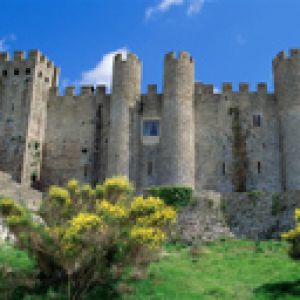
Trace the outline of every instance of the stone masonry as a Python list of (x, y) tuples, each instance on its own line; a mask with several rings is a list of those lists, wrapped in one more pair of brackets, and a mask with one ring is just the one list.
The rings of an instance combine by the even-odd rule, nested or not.
[(93, 184), (103, 181), (107, 176), (120, 175), (128, 176), (140, 191), (152, 185), (191, 185), (196, 191), (211, 190), (219, 192), (242, 192), (254, 190), (269, 192), (288, 192), (300, 189), (300, 50), (293, 48), (287, 56), (283, 51), (277, 55), (273, 62), (275, 93), (268, 93), (266, 83), (258, 83), (256, 91), (250, 91), (248, 83), (241, 83), (238, 91), (233, 91), (232, 84), (224, 82), (222, 92), (216, 93), (212, 85), (195, 82), (194, 75), (195, 62), (187, 52), (169, 53), (165, 56), (163, 93), (158, 93), (155, 85), (149, 85), (147, 93), (141, 94), (142, 64), (136, 55), (128, 54), (126, 58), (116, 54), (113, 68), (112, 93), (108, 94), (104, 86), (82, 86), (80, 94), (76, 96), (74, 87), (67, 87), (63, 96), (58, 94), (58, 83), (59, 69), (46, 57), (37, 50), (30, 51), (27, 58), (22, 50), (15, 52), (11, 60), (8, 53), (0, 53), (0, 170), (10, 174), (11, 178), (25, 185), (43, 189), (52, 184), (64, 184), (70, 177)]

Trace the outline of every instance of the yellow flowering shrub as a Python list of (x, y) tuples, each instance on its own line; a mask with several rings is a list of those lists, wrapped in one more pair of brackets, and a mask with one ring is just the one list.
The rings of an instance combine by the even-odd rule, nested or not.
[(67, 184), (67, 189), (68, 189), (70, 193), (75, 193), (75, 192), (78, 188), (78, 181), (75, 179), (70, 179)]
[[(41, 272), (48, 282), (58, 282), (67, 278), (78, 300), (85, 293), (90, 286), (95, 286), (104, 283), (111, 278), (113, 266), (117, 265), (120, 270), (120, 277), (126, 270), (139, 265), (146, 266), (157, 253), (157, 249), (166, 238), (167, 225), (175, 221), (176, 213), (172, 207), (165, 205), (164, 201), (157, 197), (132, 197), (133, 186), (126, 177), (113, 177), (105, 180), (103, 184), (93, 188), (88, 184), (80, 185), (74, 178), (69, 181), (66, 188), (55, 186), (51, 186), (38, 214), (41, 218), (33, 217), (19, 205), (8, 199), (0, 199), (0, 213), (6, 214), (4, 219), (9, 227), (16, 235), (20, 248), (27, 247), (37, 258)], [(82, 290), (75, 292), (77, 288)]]
[(98, 202), (96, 206), (97, 212), (98, 212), (109, 218), (114, 219), (122, 219), (126, 217), (127, 217), (127, 213), (126, 208), (120, 205), (111, 203), (106, 200), (101, 200), (103, 201)]
[(95, 189), (96, 195), (96, 199), (103, 199), (104, 197), (104, 192), (105, 190), (103, 185), (97, 184)]
[(170, 223), (174, 223), (176, 219), (176, 212), (172, 207), (168, 206), (166, 206), (166, 207), (153, 213), (146, 216), (138, 217), (137, 220), (137, 224), (144, 226), (157, 226), (161, 227), (165, 225)]
[(296, 209), (295, 212), (295, 216), (296, 224), (295, 228), (287, 232), (281, 234), (282, 239), (284, 239), (288, 241), (291, 245), (290, 249), (289, 250), (289, 254), (292, 258), (296, 259), (300, 259), (300, 209)]
[(51, 201), (54, 201), (58, 204), (63, 206), (64, 205), (69, 205), (71, 202), (69, 191), (67, 189), (56, 186), (51, 186), (49, 189), (49, 193), (48, 193), (50, 202)]
[(131, 214), (136, 215), (147, 215), (161, 209), (165, 207), (164, 201), (157, 197), (151, 197), (145, 198), (142, 196), (137, 196), (139, 197), (135, 197), (131, 203), (130, 210)]
[(90, 184), (84, 184), (81, 188), (81, 196), (83, 200), (87, 200), (95, 198), (95, 192), (92, 188)]
[(146, 245), (152, 247), (156, 247), (160, 245), (166, 238), (166, 236), (164, 232), (160, 229), (155, 227), (143, 227), (135, 226), (131, 229), (130, 234), (130, 236), (132, 240), (139, 244)]
[(103, 182), (104, 193), (104, 197), (109, 200), (113, 202), (119, 201), (121, 199), (119, 198), (124, 198), (124, 196), (130, 195), (133, 191), (134, 189), (132, 184), (126, 177), (120, 176), (116, 176), (114, 177), (105, 179), (104, 184)]
[(12, 199), (6, 198), (1, 198), (0, 201), (0, 212), (3, 216), (14, 215), (21, 215), (23, 211), (23, 208), (14, 201)]
[[(105, 225), (102, 220), (98, 215), (90, 213), (80, 213), (71, 220), (70, 220), (69, 225), (65, 230), (62, 236), (62, 243), (66, 252), (75, 250), (77, 246), (81, 246), (78, 243), (89, 231), (94, 230), (97, 232), (101, 232), (105, 229)], [(58, 233), (59, 233), (59, 229), (56, 229)]]

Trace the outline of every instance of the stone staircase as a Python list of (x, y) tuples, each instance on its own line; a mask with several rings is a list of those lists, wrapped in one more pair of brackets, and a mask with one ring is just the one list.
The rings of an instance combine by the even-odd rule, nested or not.
[(4, 172), (0, 171), (0, 196), (8, 197), (13, 199), (24, 205), (30, 209), (34, 211), (38, 209), (42, 198), (42, 193), (29, 187), (25, 186), (22, 185), (14, 181), (10, 175)]
[(179, 235), (185, 242), (192, 243), (199, 241), (209, 241), (221, 237), (234, 237), (224, 218), (221, 208), (221, 194), (213, 191), (204, 191), (197, 193), (194, 197), (193, 202), (189, 205), (180, 210), (178, 214), (176, 228)]

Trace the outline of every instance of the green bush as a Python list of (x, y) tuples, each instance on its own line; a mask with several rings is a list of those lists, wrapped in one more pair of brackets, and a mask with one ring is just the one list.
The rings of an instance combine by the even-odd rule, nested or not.
[(35, 262), (31, 259), (25, 251), (19, 250), (10, 245), (6, 244), (0, 243), (0, 298), (5, 299), (9, 298), (16, 289), (21, 288), (31, 288), (35, 285), (36, 270), (36, 266)]
[(176, 207), (181, 207), (185, 206), (191, 202), (192, 198), (192, 188), (188, 187), (180, 186), (159, 186), (157, 187), (151, 187), (146, 190), (147, 194), (148, 194), (154, 197), (158, 197), (164, 200), (164, 202), (168, 205), (170, 205)]

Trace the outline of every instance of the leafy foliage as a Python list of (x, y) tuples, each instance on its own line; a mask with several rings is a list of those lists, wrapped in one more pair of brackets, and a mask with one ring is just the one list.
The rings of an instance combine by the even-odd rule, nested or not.
[(192, 188), (188, 187), (174, 186), (160, 186), (158, 187), (152, 187), (146, 190), (151, 196), (155, 197), (159, 197), (159, 198), (164, 200), (167, 205), (170, 205), (176, 207), (182, 207), (187, 205), (192, 199)]
[(300, 209), (296, 209), (295, 212), (296, 225), (295, 228), (287, 232), (282, 234), (281, 237), (289, 242), (290, 244), (289, 254), (293, 259), (298, 260), (300, 259)]
[(108, 285), (112, 281), (121, 281), (123, 274), (134, 268), (144, 269), (156, 255), (158, 249), (166, 237), (166, 231), (168, 227), (176, 218), (176, 214), (173, 208), (165, 204), (163, 200), (156, 197), (145, 198), (141, 196), (133, 197), (133, 185), (124, 177), (114, 177), (105, 180), (104, 185), (97, 185), (94, 190), (88, 183), (81, 186), (75, 179), (69, 181), (66, 188), (55, 186), (51, 186), (47, 195), (42, 204), (39, 214), (41, 218), (34, 217), (26, 210), (10, 199), (0, 202), (0, 209), (7, 225), (18, 238), (18, 248), (27, 249), (36, 256), (46, 290), (53, 286), (57, 286), (64, 282), (68, 282), (68, 296), (77, 299), (85, 295), (95, 286)]
[(6, 299), (12, 294), (12, 290), (22, 286), (31, 287), (35, 284), (36, 271), (36, 266), (34, 260), (30, 259), (27, 253), (23, 251), (16, 249), (12, 246), (8, 244), (0, 244), (0, 295), (1, 299)]

